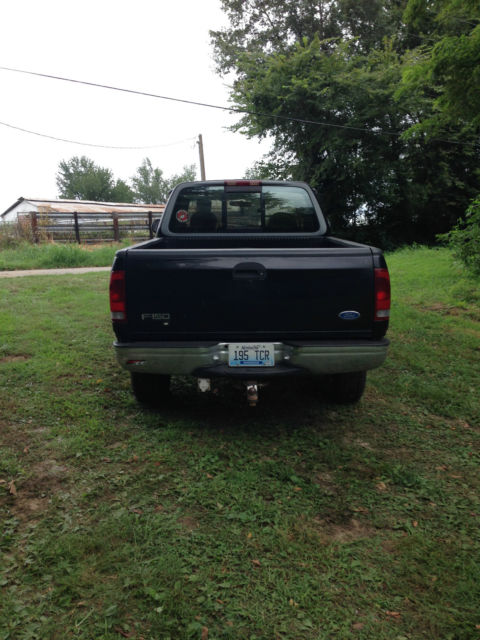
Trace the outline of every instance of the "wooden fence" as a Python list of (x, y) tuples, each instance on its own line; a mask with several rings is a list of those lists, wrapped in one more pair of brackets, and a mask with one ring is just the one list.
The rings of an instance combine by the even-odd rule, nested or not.
[(154, 220), (161, 218), (162, 213), (149, 211), (144, 213), (44, 213), (34, 212), (18, 215), (18, 221), (24, 232), (28, 230), (33, 242), (38, 243), (44, 240), (52, 240), (56, 242), (96, 243), (119, 242), (125, 238), (132, 238), (139, 241), (154, 237), (151, 228)]

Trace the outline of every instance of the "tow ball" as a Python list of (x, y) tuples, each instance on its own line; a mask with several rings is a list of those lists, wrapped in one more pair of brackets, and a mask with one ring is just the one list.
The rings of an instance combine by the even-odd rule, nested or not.
[(246, 383), (246, 387), (247, 399), (249, 406), (253, 407), (257, 405), (259, 397), (258, 394), (258, 385), (256, 381), (250, 381)]
[(198, 378), (197, 381), (198, 389), (201, 393), (205, 393), (211, 391), (211, 380), (207, 378)]
[[(247, 401), (250, 407), (254, 407), (257, 405), (259, 398), (259, 384), (255, 381), (247, 381), (245, 384)], [(212, 389), (211, 380), (207, 378), (198, 378), (197, 380), (198, 390), (202, 393), (210, 392)], [(214, 393), (217, 389), (213, 389)]]

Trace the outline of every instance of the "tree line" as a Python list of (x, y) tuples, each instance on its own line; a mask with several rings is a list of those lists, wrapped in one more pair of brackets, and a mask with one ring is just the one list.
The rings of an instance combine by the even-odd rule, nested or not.
[(196, 180), (196, 166), (192, 164), (184, 167), (181, 173), (166, 177), (161, 169), (153, 166), (151, 161), (148, 157), (144, 159), (129, 183), (121, 179), (115, 179), (111, 169), (100, 166), (86, 156), (74, 156), (68, 160), (60, 161), (56, 178), (56, 182), (60, 198), (111, 202), (158, 204), (165, 203), (169, 193), (178, 183)]
[(248, 136), (270, 137), (273, 141), (271, 152), (249, 169), (249, 177), (305, 180), (315, 187), (334, 230), (387, 247), (409, 242), (434, 242), (438, 234), (450, 231), (480, 190), (480, 5), (476, 0), (285, 0), (221, 0), (230, 25), (211, 34), (218, 73), (234, 75), (230, 98), (234, 107), (245, 112), (234, 128)]

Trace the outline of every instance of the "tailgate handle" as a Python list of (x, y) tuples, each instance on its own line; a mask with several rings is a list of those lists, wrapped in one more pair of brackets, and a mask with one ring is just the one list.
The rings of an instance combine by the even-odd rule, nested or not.
[(253, 262), (244, 262), (236, 265), (233, 269), (233, 279), (238, 280), (264, 280), (266, 277), (266, 269), (262, 264)]

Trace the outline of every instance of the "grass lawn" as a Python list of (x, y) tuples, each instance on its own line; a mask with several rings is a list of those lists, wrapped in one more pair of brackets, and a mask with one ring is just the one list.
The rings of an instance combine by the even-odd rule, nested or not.
[(385, 365), (369, 374), (366, 395), (357, 407), (331, 406), (300, 383), (275, 384), (262, 391), (258, 408), (248, 408), (242, 393), (227, 384), (219, 396), (197, 396), (189, 380), (175, 379), (173, 406), (153, 413), (137, 405), (130, 392), (128, 375), (116, 366), (111, 345), (106, 274), (30, 277), (0, 282), (0, 640), (80, 638), (86, 640), (266, 639), (461, 640), (480, 638), (480, 282), (466, 276), (446, 250), (402, 250), (389, 256), (393, 296), (390, 355)]
[(25, 242), (13, 247), (2, 248), (0, 242), (0, 271), (57, 268), (101, 266), (108, 266), (112, 264), (115, 251), (132, 243), (126, 241), (121, 244), (114, 243), (101, 245), (86, 245), (46, 243), (37, 245)]

